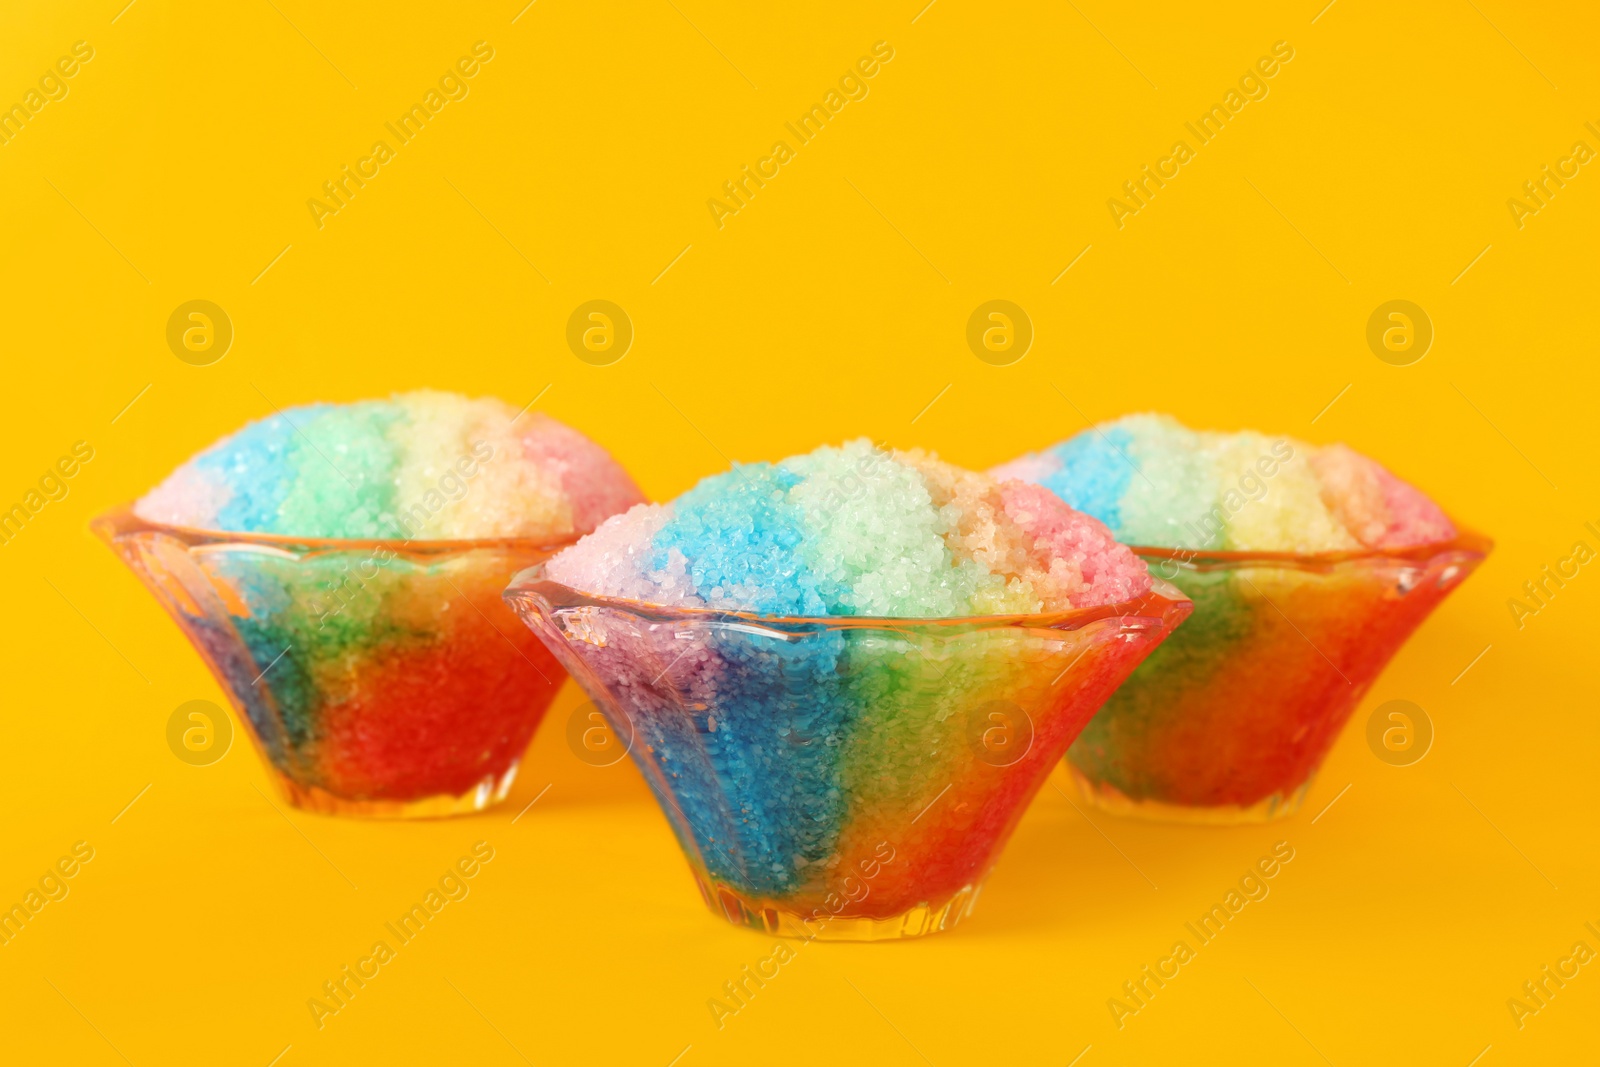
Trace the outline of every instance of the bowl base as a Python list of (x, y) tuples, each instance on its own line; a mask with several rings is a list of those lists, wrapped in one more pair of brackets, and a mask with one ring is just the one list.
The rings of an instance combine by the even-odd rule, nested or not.
[(508, 795), (519, 768), (518, 760), (499, 776), (489, 775), (461, 795), (439, 794), (410, 800), (356, 799), (338, 796), (319, 787), (301, 784), (275, 773), (282, 791), (291, 804), (297, 808), (322, 814), (374, 819), (420, 819), (446, 817), (482, 811), (498, 803)]
[(709, 906), (731, 923), (783, 937), (809, 941), (881, 941), (920, 937), (951, 928), (972, 914), (982, 883), (966, 885), (939, 902), (919, 904), (896, 916), (886, 917), (853, 916), (846, 913), (817, 918), (781, 906), (770, 900), (754, 900), (725, 884), (705, 879), (696, 871), (696, 881)]
[(1102, 811), (1118, 816), (1163, 822), (1196, 825), (1234, 825), (1266, 823), (1289, 817), (1299, 811), (1303, 804), (1311, 783), (1309, 779), (1287, 793), (1275, 793), (1249, 806), (1231, 805), (1206, 806), (1177, 804), (1145, 799), (1130, 798), (1112, 786), (1090, 780), (1068, 761), (1065, 767), (1080, 796), (1089, 804)]

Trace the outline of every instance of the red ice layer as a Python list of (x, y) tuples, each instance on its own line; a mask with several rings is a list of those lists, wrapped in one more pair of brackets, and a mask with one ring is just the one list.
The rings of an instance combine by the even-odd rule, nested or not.
[[(528, 746), (539, 719), (528, 710), (554, 692), (552, 681), (564, 674), (549, 652), (525, 630), (500, 636), (484, 621), (465, 620), (446, 640), (423, 647), (376, 650), (355, 665), (345, 699), (323, 706), (319, 724), (318, 761), (322, 788), (339, 796), (401, 801), (465, 793), (487, 777), (500, 778)], [(512, 642), (521, 656), (505, 656), (505, 640)]]

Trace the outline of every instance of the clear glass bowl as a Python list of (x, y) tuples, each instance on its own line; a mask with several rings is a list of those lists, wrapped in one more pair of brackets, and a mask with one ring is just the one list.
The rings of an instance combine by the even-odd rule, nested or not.
[(587, 595), (544, 579), (542, 566), (518, 574), (505, 596), (596, 703), (640, 767), (671, 823), (708, 905), (734, 923), (792, 937), (867, 940), (914, 936), (948, 928), (968, 914), (982, 882), (1028, 803), (1083, 725), (1131, 670), (1189, 613), (1190, 603), (1167, 585), (1129, 603), (1057, 614), (939, 619), (795, 618), (665, 607)]
[(173, 617), (222, 685), (292, 804), (319, 812), (374, 817), (430, 817), (479, 810), (504, 799), (523, 753), (564, 676), (549, 652), (522, 627), (499, 595), (509, 576), (565, 547), (521, 540), (431, 541), (320, 539), (186, 529), (144, 521), (124, 506), (91, 524)]
[(1090, 802), (1115, 813), (1175, 821), (1226, 823), (1265, 821), (1298, 811), (1312, 778), (1350, 715), (1392, 656), (1433, 609), (1483, 561), (1493, 544), (1476, 533), (1464, 532), (1451, 542), (1407, 549), (1331, 554), (1204, 552), (1135, 546), (1156, 577), (1170, 581), (1194, 601), (1193, 618), (1134, 672), (1073, 744), (1068, 755), (1069, 772)]

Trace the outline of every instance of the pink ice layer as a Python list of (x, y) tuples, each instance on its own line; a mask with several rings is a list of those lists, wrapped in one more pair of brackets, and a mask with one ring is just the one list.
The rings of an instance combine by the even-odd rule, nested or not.
[(582, 433), (553, 419), (539, 419), (521, 438), (523, 457), (532, 464), (556, 472), (572, 509), (571, 526), (577, 532), (592, 531), (608, 518), (625, 510), (640, 500), (639, 490), (621, 470), (608, 452)]
[(1006, 515), (1034, 540), (1032, 557), (1046, 568), (1047, 578), (1034, 578), (1042, 600), (1047, 604), (1065, 603), (1077, 609), (1115, 603), (1148, 593), (1152, 581), (1146, 565), (1125, 546), (1117, 542), (1102, 522), (1063, 504), (1057, 496), (1041, 486), (1009, 479), (999, 485)]
[(1426, 495), (1379, 464), (1339, 443), (1313, 451), (1310, 461), (1323, 487), (1322, 498), (1343, 524), (1366, 547), (1394, 548), (1448, 541), (1456, 536), (1456, 529), (1444, 512)]

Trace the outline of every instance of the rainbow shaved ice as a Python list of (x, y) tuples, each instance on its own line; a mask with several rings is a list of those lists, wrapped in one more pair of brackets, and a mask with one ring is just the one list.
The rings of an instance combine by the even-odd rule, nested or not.
[(1098, 522), (1023, 482), (1001, 482), (942, 462), (920, 451), (884, 452), (863, 439), (772, 464), (747, 465), (705, 480), (671, 504), (636, 506), (549, 562), (547, 578), (585, 592), (654, 603), (795, 616), (835, 615), (922, 618), (1059, 611), (1119, 602), (1149, 591), (1150, 578), (1145, 567)]
[(420, 390), (383, 400), (297, 406), (249, 425), (192, 457), (134, 506), (136, 514), (150, 521), (186, 527), (321, 538), (368, 539), (530, 538), (557, 541), (588, 532), (607, 517), (643, 500), (632, 480), (600, 446), (574, 430), (540, 413), (520, 414), (504, 401)]
[(1158, 577), (1174, 583), (1194, 601), (1194, 616), (1116, 692), (1069, 750), (1069, 767), (1087, 794), (1103, 806), (1128, 813), (1213, 821), (1269, 818), (1293, 812), (1350, 713), (1409, 634), (1482, 559), (1488, 542), (1461, 534), (1435, 502), (1376, 462), (1341, 445), (1317, 446), (1283, 437), (1193, 431), (1164, 415), (1135, 415), (1094, 427), (1039, 453), (1026, 455), (990, 473), (1039, 483), (1073, 506), (1094, 515), (1143, 556)]
[(1272, 438), (1250, 431), (1229, 434), (1191, 430), (1166, 415), (1134, 415), (1096, 426), (1041, 452), (1022, 457), (989, 472), (996, 478), (1017, 478), (1042, 485), (1074, 507), (1101, 519), (1120, 540), (1131, 545), (1237, 551), (1342, 552), (1411, 546), (1452, 540), (1456, 532), (1449, 519), (1429, 498), (1370, 459), (1340, 444), (1322, 447), (1283, 437)]
[(643, 498), (631, 479), (603, 449), (578, 432), (540, 414), (522, 414), (500, 401), (418, 391), (380, 400), (295, 407), (247, 426), (194, 456), (125, 513), (103, 519), (100, 530), (168, 608), (226, 688), (294, 802), (317, 809), (375, 815), (425, 815), (480, 808), (505, 795), (530, 736), (562, 679), (558, 665), (509, 612), (500, 594), (508, 578)]
[(683, 845), (707, 901), (730, 920), (790, 935), (872, 939), (940, 930), (964, 916), (1017, 818), (1065, 748), (1108, 694), (1188, 610), (1186, 603), (1153, 589), (1147, 567), (1096, 522), (1038, 487), (961, 470), (920, 452), (884, 451), (862, 440), (769, 464), (751, 464), (708, 479), (669, 504), (636, 507), (515, 581), (506, 595), (623, 734)]

